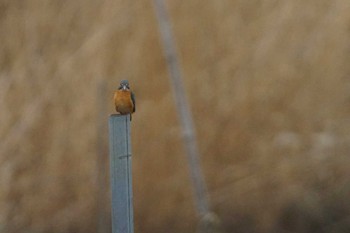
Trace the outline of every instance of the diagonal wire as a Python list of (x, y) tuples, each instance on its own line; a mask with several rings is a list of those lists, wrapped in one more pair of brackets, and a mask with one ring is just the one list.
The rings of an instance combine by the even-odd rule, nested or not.
[(182, 80), (182, 76), (179, 63), (174, 39), (171, 28), (171, 23), (163, 0), (153, 0), (154, 6), (157, 17), (164, 55), (166, 60), (172, 88), (182, 128), (182, 132), (188, 161), (193, 185), (197, 210), (199, 215), (203, 215), (209, 212), (209, 203), (207, 194), (207, 190), (203, 175), (201, 170), (197, 145), (197, 141), (192, 118)]

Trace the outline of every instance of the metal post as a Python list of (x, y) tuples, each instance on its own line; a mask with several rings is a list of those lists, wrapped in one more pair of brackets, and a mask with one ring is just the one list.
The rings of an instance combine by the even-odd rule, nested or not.
[(117, 115), (115, 114), (110, 116), (109, 121), (110, 158), (111, 185), (112, 205), (112, 233), (134, 233), (133, 218), (132, 177), (131, 143), (130, 136), (130, 124), (129, 115)]

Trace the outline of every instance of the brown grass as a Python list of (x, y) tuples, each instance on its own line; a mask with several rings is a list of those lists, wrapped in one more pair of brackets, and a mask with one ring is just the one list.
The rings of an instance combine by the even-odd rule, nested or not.
[[(221, 219), (226, 232), (347, 232), (350, 227), (350, 174), (348, 153), (350, 148), (349, 94), (350, 56), (350, 2), (346, 0), (246, 1), (242, 0), (208, 1), (168, 1), (189, 98), (196, 123), (202, 160), (213, 208)], [(103, 179), (97, 179), (98, 174), (108, 173), (107, 164), (98, 165), (99, 156), (108, 156), (100, 143), (106, 145), (106, 126), (108, 114), (113, 112), (111, 97), (120, 79), (128, 78), (137, 96), (137, 110), (132, 123), (135, 215), (136, 232), (195, 232), (196, 220), (187, 168), (180, 137), (180, 131), (159, 40), (156, 20), (150, 1), (113, 1), (79, 0), (75, 1), (1, 0), (0, 5), (0, 204), (0, 232), (29, 232), (97, 232), (98, 211), (96, 197)], [(104, 215), (110, 212), (107, 204)], [(108, 88), (101, 92), (104, 85)]]

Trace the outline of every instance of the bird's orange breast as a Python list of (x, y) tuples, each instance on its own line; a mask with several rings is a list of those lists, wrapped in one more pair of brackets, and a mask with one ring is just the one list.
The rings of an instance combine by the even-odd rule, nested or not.
[(131, 97), (131, 92), (126, 90), (117, 90), (114, 95), (114, 99), (116, 111), (122, 114), (129, 114), (133, 112), (133, 107), (134, 109), (133, 103)]

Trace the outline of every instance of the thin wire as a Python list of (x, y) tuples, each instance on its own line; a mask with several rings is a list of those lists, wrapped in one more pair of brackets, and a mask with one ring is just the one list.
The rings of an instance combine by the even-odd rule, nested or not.
[(167, 64), (170, 79), (180, 120), (182, 128), (183, 139), (185, 144), (186, 152), (190, 169), (192, 182), (194, 187), (197, 212), (201, 215), (205, 214), (209, 212), (209, 204), (206, 186), (199, 162), (199, 154), (197, 146), (197, 142), (191, 114), (182, 80), (182, 76), (178, 59), (174, 38), (172, 34), (170, 20), (164, 4), (163, 0), (154, 0), (154, 6), (157, 17), (161, 38), (163, 46), (163, 50)]

